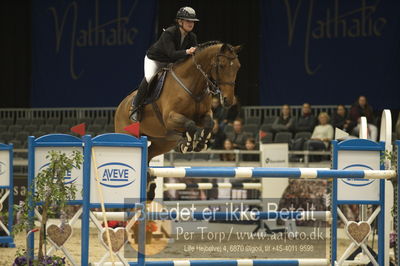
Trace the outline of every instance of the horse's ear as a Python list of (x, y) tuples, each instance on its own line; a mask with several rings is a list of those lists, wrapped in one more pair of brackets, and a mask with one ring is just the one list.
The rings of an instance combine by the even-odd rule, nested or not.
[(238, 46), (234, 46), (233, 49), (237, 55), (241, 50), (242, 50), (243, 46), (244, 45), (236, 45)]
[(223, 53), (230, 50), (230, 48), (229, 44), (224, 43), (220, 49), (220, 52)]

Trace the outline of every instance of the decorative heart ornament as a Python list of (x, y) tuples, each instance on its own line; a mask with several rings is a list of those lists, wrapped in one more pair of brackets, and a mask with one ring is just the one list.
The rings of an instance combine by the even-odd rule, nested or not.
[(47, 234), (51, 241), (58, 247), (59, 247), (63, 246), (65, 242), (69, 239), (72, 234), (72, 228), (69, 224), (65, 224), (62, 227), (54, 224), (52, 224), (47, 227)]
[(368, 237), (371, 231), (371, 229), (370, 225), (366, 222), (359, 222), (357, 223), (353, 221), (350, 221), (346, 226), (346, 231), (349, 236), (357, 245), (361, 245)]
[[(112, 228), (108, 228), (108, 229), (110, 236), (112, 250), (115, 254), (116, 253), (121, 249), (128, 240), (128, 236), (126, 231), (124, 227), (119, 227), (114, 229)], [(101, 233), (101, 241), (104, 246), (108, 249), (108, 243), (106, 230), (104, 229)]]

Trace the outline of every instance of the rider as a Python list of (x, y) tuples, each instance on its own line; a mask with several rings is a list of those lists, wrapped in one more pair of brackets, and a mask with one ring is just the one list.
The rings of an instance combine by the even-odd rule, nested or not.
[(197, 39), (196, 35), (192, 31), (194, 27), (194, 23), (198, 20), (194, 9), (190, 7), (183, 7), (178, 10), (176, 17), (176, 24), (164, 30), (159, 39), (159, 40), (150, 47), (144, 60), (144, 70), (145, 76), (139, 86), (137, 94), (132, 103), (130, 118), (135, 122), (140, 121), (141, 111), (144, 100), (147, 93), (148, 84), (155, 73), (160, 69), (170, 63), (173, 63), (189, 55), (191, 55), (196, 51)]

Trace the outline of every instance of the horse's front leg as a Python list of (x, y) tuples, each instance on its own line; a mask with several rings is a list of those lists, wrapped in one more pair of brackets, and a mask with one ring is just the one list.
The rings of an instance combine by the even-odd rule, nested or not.
[(198, 152), (204, 150), (206, 150), (208, 146), (209, 140), (211, 137), (211, 133), (214, 125), (214, 121), (213, 121), (211, 112), (203, 116), (201, 120), (201, 123), (204, 129), (201, 132), (197, 141), (197, 144), (195, 148), (194, 146), (194, 151)]
[(177, 144), (179, 149), (182, 153), (191, 152), (196, 146), (197, 140), (199, 139), (202, 131), (202, 129), (196, 126), (196, 123), (192, 120), (181, 114), (174, 111), (170, 111), (166, 124), (167, 129), (169, 130), (184, 131), (186, 134), (186, 138), (185, 138)]

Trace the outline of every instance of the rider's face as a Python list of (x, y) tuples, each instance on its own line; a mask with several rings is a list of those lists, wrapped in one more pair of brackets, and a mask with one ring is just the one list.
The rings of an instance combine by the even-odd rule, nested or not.
[(180, 24), (185, 31), (188, 32), (192, 31), (194, 27), (194, 21), (185, 20), (181, 20)]

